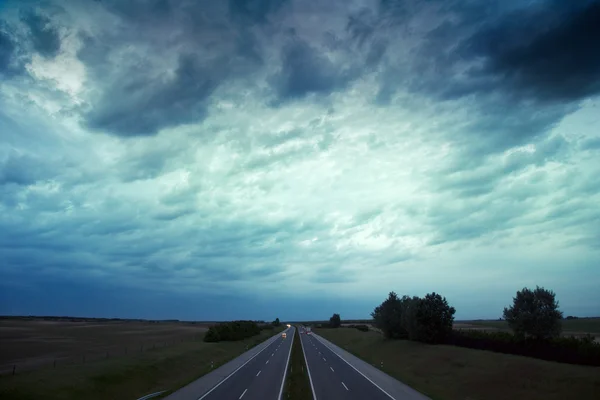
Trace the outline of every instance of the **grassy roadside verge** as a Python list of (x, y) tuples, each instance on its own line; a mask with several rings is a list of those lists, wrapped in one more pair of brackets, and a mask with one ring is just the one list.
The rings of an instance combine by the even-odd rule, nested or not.
[(71, 365), (53, 369), (43, 369), (12, 376), (0, 376), (0, 399), (22, 400), (45, 399), (52, 400), (82, 398), (91, 400), (110, 399), (135, 399), (147, 394), (167, 389), (175, 390), (211, 371), (211, 360), (216, 368), (284, 329), (284, 327), (272, 330), (262, 331), (259, 335), (237, 342), (206, 343), (200, 340), (148, 351), (135, 357), (110, 359), (103, 361), (82, 365)]
[(513, 400), (540, 398), (548, 400), (595, 398), (600, 390), (600, 368), (557, 363), (525, 357), (443, 345), (431, 345), (401, 340), (386, 340), (377, 332), (364, 332), (349, 328), (315, 329), (318, 334), (373, 365), (380, 366), (383, 361), (383, 371), (435, 400), (451, 400), (478, 399), (501, 400), (509, 398)]
[(308, 375), (305, 363), (304, 355), (300, 341), (299, 330), (296, 328), (293, 340), (291, 353), (283, 395), (282, 399), (297, 400), (307, 400), (313, 398)]

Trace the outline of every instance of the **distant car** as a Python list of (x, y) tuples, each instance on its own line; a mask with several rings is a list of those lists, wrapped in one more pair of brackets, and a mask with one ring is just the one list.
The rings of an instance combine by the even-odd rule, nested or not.
[(284, 338), (285, 339), (287, 335), (286, 335), (285, 331), (283, 334), (282, 332), (282, 338)]

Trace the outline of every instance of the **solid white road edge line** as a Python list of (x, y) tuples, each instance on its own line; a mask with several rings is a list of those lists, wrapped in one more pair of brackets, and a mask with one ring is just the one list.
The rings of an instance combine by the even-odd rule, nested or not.
[(341, 356), (336, 352), (334, 351), (326, 344), (318, 338), (319, 342), (346, 363), (361, 375), (375, 386), (385, 394), (393, 400), (397, 400), (374, 382), (360, 371)]
[(287, 372), (289, 366), (289, 362), (291, 354), (293, 344), (295, 337), (295, 331), (294, 331), (292, 336), (292, 340), (290, 342), (290, 349), (289, 351), (285, 369), (279, 394), (278, 399), (281, 400), (282, 398), (283, 390), (285, 383)]
[(306, 365), (310, 383), (311, 388), (313, 396), (313, 400), (317, 400), (313, 383), (311, 375), (309, 366), (307, 360), (303, 344), (302, 338), (300, 338), (301, 345)]
[(201, 396), (198, 400), (202, 400), (223, 383), (237, 372), (263, 351), (266, 349), (273, 343), (278, 339), (279, 335), (278, 333), (271, 342), (267, 344), (259, 351), (235, 370), (217, 384), (214, 386), (207, 392)]

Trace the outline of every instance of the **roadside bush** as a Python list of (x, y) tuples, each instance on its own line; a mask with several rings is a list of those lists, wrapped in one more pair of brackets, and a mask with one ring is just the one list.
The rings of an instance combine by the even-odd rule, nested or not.
[(523, 356), (558, 362), (583, 365), (600, 366), (600, 344), (594, 342), (594, 337), (590, 335), (581, 338), (571, 337), (563, 337), (541, 340), (533, 338), (522, 338), (507, 332), (492, 332), (468, 330), (455, 330), (446, 340), (446, 344), (469, 348)]
[(207, 342), (230, 341), (239, 341), (256, 335), (260, 333), (260, 327), (253, 321), (234, 321), (230, 322), (226, 322), (211, 326), (204, 336), (204, 341)]
[(259, 326), (260, 330), (274, 330), (275, 326), (271, 324), (263, 324)]
[(360, 331), (367, 332), (369, 331), (369, 329), (368, 325), (362, 324), (359, 324), (357, 325), (352, 326)]

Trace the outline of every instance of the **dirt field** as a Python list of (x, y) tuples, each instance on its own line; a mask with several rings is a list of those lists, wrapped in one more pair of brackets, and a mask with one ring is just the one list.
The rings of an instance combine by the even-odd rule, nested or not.
[(11, 374), (15, 365), (17, 373), (28, 370), (43, 368), (53, 368), (56, 361), (57, 366), (68, 364), (80, 364), (93, 362), (100, 359), (131, 356), (153, 348), (168, 346), (201, 338), (207, 328), (207, 324), (198, 324), (171, 322), (156, 323), (136, 321), (68, 322), (64, 321), (2, 319), (0, 325), (0, 374)]

